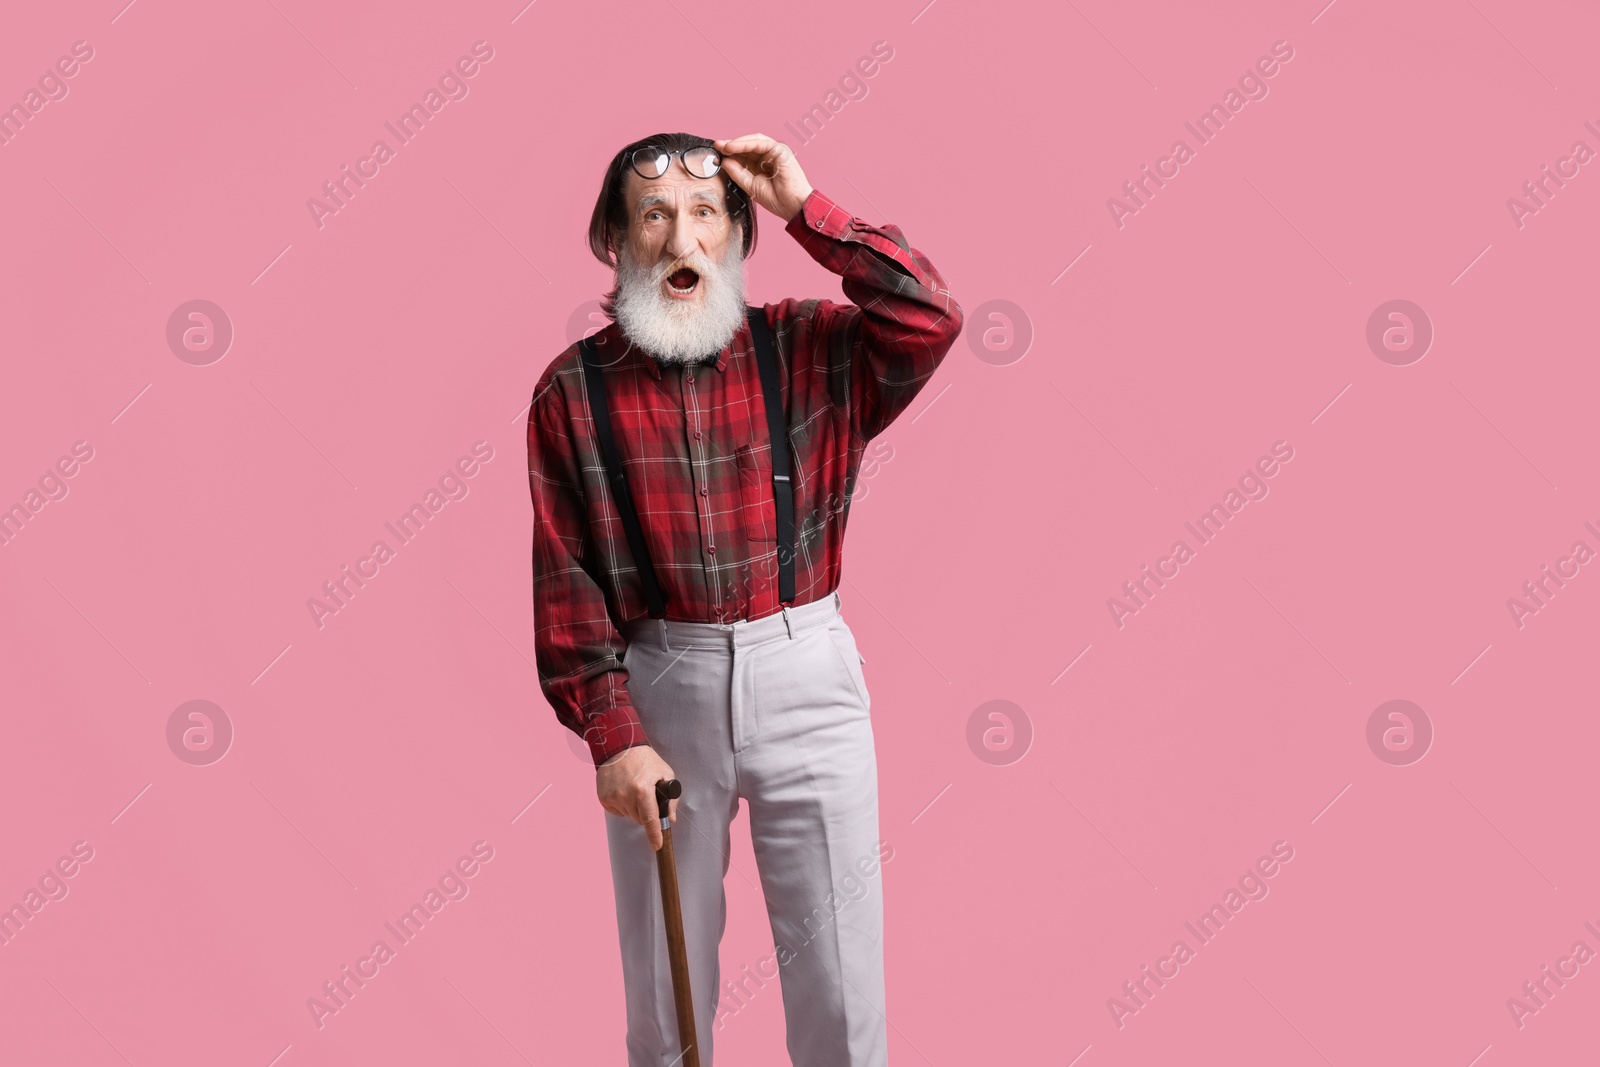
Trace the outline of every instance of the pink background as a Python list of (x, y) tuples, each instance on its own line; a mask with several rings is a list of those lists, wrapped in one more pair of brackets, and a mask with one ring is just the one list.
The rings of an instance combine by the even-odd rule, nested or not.
[[(1600, 523), (1594, 440), (1593, 244), (1600, 194), (1591, 163), (1519, 228), (1506, 203), (1600, 124), (1593, 7), (1572, 2), (1115, 4), (823, 3), (805, 11), (726, 2), (366, 4), (101, 0), (17, 7), (0, 38), (0, 102), (17, 100), (80, 39), (95, 55), (0, 153), (8, 226), (0, 273), (6, 384), (0, 395), (0, 504), (19, 502), (78, 440), (94, 455), (0, 552), (4, 722), (0, 904), (19, 900), (79, 840), (95, 854), (0, 952), (0, 1063), (19, 1064), (621, 1063), (621, 981), (604, 836), (591, 778), (535, 686), (522, 407), (574, 318), (611, 280), (582, 244), (601, 168), (623, 142), (661, 129), (788, 138), (814, 184), (864, 219), (897, 223), (943, 272), (969, 323), (933, 384), (881, 439), (893, 449), (854, 508), (842, 597), (868, 663), (881, 768), (891, 1049), (895, 1064), (1552, 1064), (1594, 1055), (1600, 964), (1590, 963), (1520, 1029), (1505, 1003), (1600, 924), (1594, 821), (1596, 568), (1588, 565), (1520, 628), (1506, 602)], [(469, 887), (319, 1030), (306, 1004), (478, 840), (495, 850)], [(495, 51), (456, 100), (319, 229), (305, 204), (480, 39)], [(305, 604), (480, 439), (495, 458), (321, 630)], [(1120, 629), (1106, 605), (1279, 440), (1295, 449), (1268, 487)], [(1215, 902), (1278, 840), (1295, 854), (1225, 929), (1120, 1028), (1107, 1005)], [(750, 272), (753, 301), (842, 294), (770, 216)], [(725, 974), (772, 948), (742, 820), (730, 875)], [(719, 1064), (783, 1063), (781, 997), (768, 985), (718, 1031)], [(206, 367), (180, 361), (165, 341), (169, 316), (195, 298), (216, 302), (234, 325), (232, 348)], [(197, 698), (218, 704), (236, 732), (224, 759), (201, 767), (177, 759), (165, 732), (175, 708)], [(1395, 298), (1420, 304), (1436, 334), (1421, 361), (1391, 366), (1366, 344), (1368, 317)], [(1391, 766), (1367, 745), (1368, 717), (1393, 698), (1418, 704), (1435, 732), (1425, 759)], [(1279, 40), (1294, 53), (1211, 145), (1184, 130)], [(786, 130), (880, 40), (894, 55), (808, 144)], [(1196, 156), (1119, 229), (1106, 202), (1181, 137)], [(967, 739), (975, 708), (1014, 701), (1013, 747), (986, 763)]]

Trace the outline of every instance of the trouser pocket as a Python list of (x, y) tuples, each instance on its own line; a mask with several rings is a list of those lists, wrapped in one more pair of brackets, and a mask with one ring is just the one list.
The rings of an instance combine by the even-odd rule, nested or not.
[(863, 707), (870, 710), (870, 696), (862, 669), (863, 660), (859, 653), (852, 633), (842, 620), (835, 618), (826, 627), (828, 644), (832, 646), (858, 700)]

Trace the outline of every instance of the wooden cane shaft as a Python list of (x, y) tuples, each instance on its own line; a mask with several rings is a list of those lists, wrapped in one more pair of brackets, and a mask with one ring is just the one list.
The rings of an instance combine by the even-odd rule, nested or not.
[(663, 829), (663, 843), (658, 855), (658, 867), (678, 1029), (684, 1054), (681, 1060), (682, 1067), (700, 1067), (688, 964), (671, 829)]

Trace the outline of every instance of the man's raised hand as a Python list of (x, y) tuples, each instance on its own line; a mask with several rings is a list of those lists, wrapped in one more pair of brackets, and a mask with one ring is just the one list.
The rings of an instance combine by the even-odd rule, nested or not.
[(726, 140), (713, 141), (713, 146), (723, 157), (722, 167), (733, 180), (751, 199), (787, 222), (799, 213), (812, 188), (791, 148), (763, 134), (758, 133)]

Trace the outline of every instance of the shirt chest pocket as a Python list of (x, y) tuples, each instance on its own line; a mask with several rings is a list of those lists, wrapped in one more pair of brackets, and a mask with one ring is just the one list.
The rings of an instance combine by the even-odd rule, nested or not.
[(769, 453), (762, 453), (752, 446), (742, 446), (735, 452), (739, 487), (741, 519), (750, 542), (776, 543), (776, 515)]

